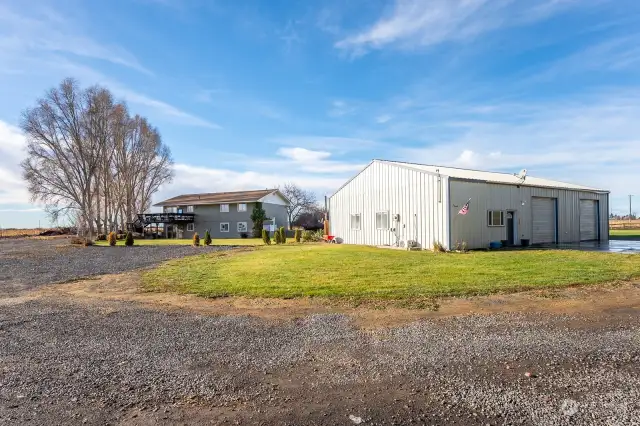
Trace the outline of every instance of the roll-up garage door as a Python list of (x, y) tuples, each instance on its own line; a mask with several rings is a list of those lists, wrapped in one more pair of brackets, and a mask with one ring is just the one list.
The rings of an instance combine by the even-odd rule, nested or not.
[(580, 241), (589, 241), (598, 240), (598, 200), (580, 200)]
[(556, 241), (556, 198), (546, 198), (534, 197), (532, 200), (532, 221), (533, 225), (532, 244), (555, 243)]

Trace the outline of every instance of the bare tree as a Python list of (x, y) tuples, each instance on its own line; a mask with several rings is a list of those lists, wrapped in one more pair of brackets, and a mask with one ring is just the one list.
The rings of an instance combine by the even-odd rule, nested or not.
[(129, 116), (126, 106), (114, 103), (112, 94), (106, 89), (96, 86), (83, 91), (73, 79), (66, 79), (58, 87), (49, 91), (44, 98), (38, 101), (36, 107), (26, 110), (23, 114), (21, 126), (27, 138), (27, 158), (21, 165), (32, 200), (41, 202), (55, 221), (61, 214), (70, 217), (91, 236), (96, 232), (112, 231), (118, 222), (123, 228), (127, 222), (132, 222), (136, 214), (149, 208), (152, 196), (162, 184), (170, 181), (173, 176), (171, 155), (168, 147), (162, 144), (159, 132), (149, 124), (145, 118)]
[(287, 208), (287, 212), (290, 226), (295, 222), (303, 212), (311, 210), (316, 206), (316, 197), (313, 192), (304, 190), (293, 183), (285, 183), (282, 188), (279, 189), (291, 203)]
[(94, 193), (95, 177), (99, 159), (97, 149), (88, 136), (85, 113), (87, 109), (87, 97), (82, 94), (76, 81), (68, 79), (62, 82), (60, 86), (49, 91), (44, 98), (39, 100), (36, 107), (24, 112), (21, 126), (27, 137), (27, 159), (22, 162), (23, 174), (33, 201), (42, 201), (54, 219), (58, 218), (60, 214), (78, 211), (87, 227), (88, 233), (92, 236), (94, 227), (92, 202)]

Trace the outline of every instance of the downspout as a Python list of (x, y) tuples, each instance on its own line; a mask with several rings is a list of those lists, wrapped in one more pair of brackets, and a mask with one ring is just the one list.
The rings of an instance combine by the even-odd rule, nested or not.
[(451, 189), (451, 180), (447, 177), (447, 205), (445, 209), (446, 217), (445, 227), (446, 231), (445, 231), (448, 236), (448, 245), (447, 249), (451, 250), (452, 245), (451, 222), (452, 218), (451, 217), (451, 201), (450, 197)]

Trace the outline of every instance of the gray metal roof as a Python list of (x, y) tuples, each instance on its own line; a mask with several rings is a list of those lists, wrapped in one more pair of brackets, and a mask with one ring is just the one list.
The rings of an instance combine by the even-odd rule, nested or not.
[(575, 184), (551, 180), (532, 176), (528, 176), (523, 180), (514, 174), (474, 170), (440, 166), (427, 165), (393, 161), (381, 160), (373, 160), (380, 162), (418, 170), (434, 174), (438, 174), (456, 179), (481, 181), (491, 183), (497, 183), (515, 185), (576, 190), (595, 192), (609, 192), (604, 190)]
[[(547, 188), (572, 190), (602, 193), (609, 193), (609, 191), (575, 184), (528, 176), (523, 180), (514, 174), (466, 169), (451, 167), (430, 165), (386, 160), (374, 159), (363, 170), (367, 168), (375, 162), (412, 169), (426, 173), (448, 177), (453, 179), (482, 182)], [(348, 180), (338, 189), (334, 193), (338, 192), (348, 184), (352, 180), (362, 172), (360, 172)]]
[(153, 206), (169, 206), (192, 205), (204, 205), (217, 204), (257, 202), (268, 195), (276, 193), (286, 201), (286, 197), (277, 189), (266, 189), (264, 190), (238, 191), (232, 192), (207, 193), (195, 194), (187, 194), (174, 197), (155, 204)]

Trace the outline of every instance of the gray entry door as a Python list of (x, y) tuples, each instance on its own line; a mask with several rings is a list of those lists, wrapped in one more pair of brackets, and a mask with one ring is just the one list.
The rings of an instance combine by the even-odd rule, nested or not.
[(580, 200), (580, 241), (591, 241), (598, 240), (598, 201), (596, 200)]
[(556, 243), (556, 222), (557, 218), (556, 211), (556, 198), (550, 198), (532, 197), (532, 221), (533, 225), (532, 240), (532, 244)]

